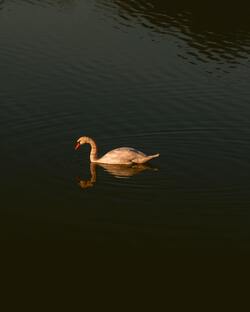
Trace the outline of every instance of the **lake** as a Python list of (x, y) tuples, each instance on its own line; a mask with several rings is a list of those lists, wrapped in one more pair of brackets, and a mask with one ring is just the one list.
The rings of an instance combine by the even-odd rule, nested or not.
[[(249, 14), (244, 5), (236, 7), (206, 1), (199, 6), (193, 1), (177, 1), (173, 3), (157, 0), (142, 1), (120, 0), (1, 0), (0, 5), (0, 79), (1, 183), (2, 198), (1, 211), (1, 240), (7, 241), (20, 239), (43, 240), (80, 241), (84, 245), (157, 249), (204, 250), (213, 252), (223, 249), (247, 252), (250, 247), (249, 215), (250, 201), (250, 87), (250, 27)], [(160, 157), (152, 160), (148, 166), (127, 168), (120, 167), (90, 166), (88, 145), (74, 151), (76, 140), (85, 135), (95, 138), (101, 154), (119, 146), (131, 146), (149, 154), (160, 153)]]

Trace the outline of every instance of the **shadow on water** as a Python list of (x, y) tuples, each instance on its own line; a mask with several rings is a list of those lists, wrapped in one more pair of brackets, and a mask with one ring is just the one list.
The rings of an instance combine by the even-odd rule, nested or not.
[[(162, 34), (172, 35), (179, 38), (188, 44), (193, 50), (188, 52), (201, 61), (205, 62), (211, 60), (221, 62), (234, 63), (237, 58), (248, 58), (250, 50), (250, 32), (249, 11), (245, 5), (235, 4), (223, 1), (207, 1), (199, 3), (196, 1), (186, 1), (180, 0), (171, 2), (160, 0), (152, 0), (146, 1), (140, 0), (136, 1), (130, 0), (113, 0), (113, 7), (118, 8), (118, 12), (121, 24), (129, 26), (133, 26), (135, 21), (154, 32)], [(110, 7), (110, 3), (104, 0), (99, 0), (105, 5)], [(179, 57), (186, 57), (183, 54)]]
[(78, 183), (81, 188), (84, 189), (88, 188), (93, 187), (96, 182), (97, 178), (97, 166), (101, 167), (108, 173), (116, 178), (129, 178), (137, 174), (146, 170), (151, 170), (156, 171), (159, 169), (153, 167), (149, 165), (142, 164), (128, 165), (120, 165), (102, 164), (90, 163), (90, 172), (91, 176), (89, 180), (82, 180), (81, 178), (77, 178)]

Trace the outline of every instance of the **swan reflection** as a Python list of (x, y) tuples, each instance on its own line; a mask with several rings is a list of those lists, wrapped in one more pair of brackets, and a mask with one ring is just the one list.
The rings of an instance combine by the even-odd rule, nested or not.
[(146, 170), (150, 170), (157, 171), (158, 169), (148, 165), (143, 164), (125, 165), (113, 165), (109, 164), (93, 163), (91, 161), (90, 166), (90, 171), (91, 177), (89, 180), (85, 180), (79, 179), (78, 182), (79, 186), (83, 189), (89, 188), (94, 186), (95, 181), (96, 183), (97, 176), (96, 172), (97, 168), (97, 166), (101, 167), (107, 172), (116, 178), (128, 178), (133, 176), (141, 172)]

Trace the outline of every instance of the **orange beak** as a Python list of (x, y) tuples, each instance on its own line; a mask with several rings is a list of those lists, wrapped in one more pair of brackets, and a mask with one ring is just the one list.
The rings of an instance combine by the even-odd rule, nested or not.
[(76, 150), (80, 147), (80, 143), (78, 141), (75, 147), (75, 151)]

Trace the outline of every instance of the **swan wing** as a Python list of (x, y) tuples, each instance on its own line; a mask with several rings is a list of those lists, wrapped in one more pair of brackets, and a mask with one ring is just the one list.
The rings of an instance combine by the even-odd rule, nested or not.
[(133, 159), (140, 157), (144, 157), (147, 156), (143, 153), (133, 148), (127, 147), (120, 147), (122, 148), (117, 148), (107, 153), (97, 161), (101, 163), (116, 164), (131, 164)]

